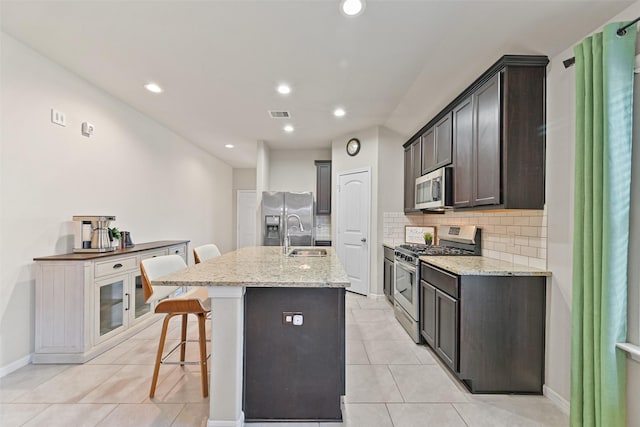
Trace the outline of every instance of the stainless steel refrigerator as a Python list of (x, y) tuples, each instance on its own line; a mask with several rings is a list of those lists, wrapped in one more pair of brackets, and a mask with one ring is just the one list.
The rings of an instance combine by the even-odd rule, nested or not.
[(290, 217), (288, 219), (288, 229), (291, 246), (313, 246), (313, 218), (313, 193), (309, 192), (262, 192), (261, 220), (263, 240), (263, 246), (282, 246), (284, 243), (285, 222), (288, 215), (294, 214), (300, 217), (304, 231), (301, 232), (297, 219)]

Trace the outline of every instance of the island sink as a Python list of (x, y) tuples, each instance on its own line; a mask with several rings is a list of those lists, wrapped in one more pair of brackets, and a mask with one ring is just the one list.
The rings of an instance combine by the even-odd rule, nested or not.
[(317, 249), (292, 249), (288, 256), (295, 257), (322, 257), (327, 256), (327, 249)]

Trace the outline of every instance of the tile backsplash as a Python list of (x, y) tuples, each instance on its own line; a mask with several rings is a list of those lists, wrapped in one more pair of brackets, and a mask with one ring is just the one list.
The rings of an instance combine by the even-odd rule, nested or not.
[(482, 255), (491, 258), (498, 259), (542, 269), (546, 269), (547, 249), (547, 218), (546, 211), (536, 210), (498, 210), (492, 211), (446, 212), (442, 214), (418, 215), (406, 215), (401, 212), (385, 212), (383, 216), (383, 242), (395, 245), (404, 243), (405, 226), (463, 225), (467, 224), (476, 225), (482, 229)]
[(315, 240), (331, 240), (331, 215), (315, 215)]

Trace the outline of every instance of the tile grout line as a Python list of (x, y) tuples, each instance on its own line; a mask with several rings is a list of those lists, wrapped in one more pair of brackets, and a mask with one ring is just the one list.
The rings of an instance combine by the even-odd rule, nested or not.
[(105, 415), (102, 419), (98, 421), (95, 425), (97, 427), (106, 420), (106, 418), (116, 411), (118, 407), (122, 404), (121, 403), (117, 403), (119, 404), (114, 405), (113, 409), (106, 414)]
[(455, 411), (466, 426), (469, 427), (469, 425), (464, 417), (460, 412), (456, 406), (455, 403), (451, 403), (452, 406), (454, 410)]
[[(389, 403), (385, 403), (385, 408), (389, 417), (389, 419), (391, 423), (392, 427), (395, 427), (395, 424), (391, 415), (389, 408)], [(395, 379), (394, 380), (395, 382)]]
[(387, 368), (393, 380), (395, 385), (399, 392), (403, 400), (403, 403), (408, 403), (399, 386), (397, 382), (397, 380), (393, 374), (393, 372), (390, 367), (392, 365), (386, 364)]

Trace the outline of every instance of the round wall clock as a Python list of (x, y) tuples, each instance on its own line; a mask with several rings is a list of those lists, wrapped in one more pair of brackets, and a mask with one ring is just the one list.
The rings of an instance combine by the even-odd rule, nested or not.
[(352, 138), (347, 142), (346, 149), (347, 153), (351, 156), (353, 156), (357, 155), (360, 149), (360, 141), (356, 138)]

